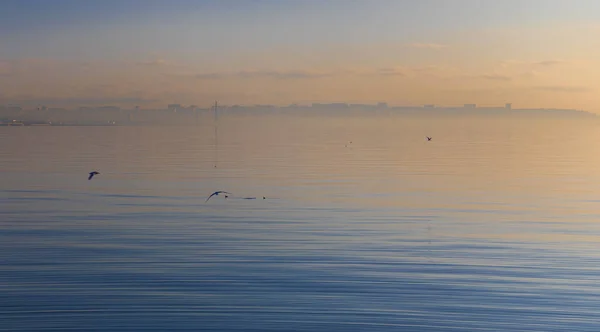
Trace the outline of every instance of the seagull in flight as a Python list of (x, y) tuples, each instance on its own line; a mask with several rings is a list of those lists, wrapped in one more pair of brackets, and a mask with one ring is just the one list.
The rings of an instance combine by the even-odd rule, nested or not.
[[(205, 202), (208, 202), (209, 199), (214, 196), (219, 196), (217, 195), (224, 193), (222, 194), (226, 194), (230, 195), (232, 194), (224, 191), (216, 191), (210, 195), (206, 200)], [(226, 197), (228, 197), (227, 195)]]
[(89, 173), (88, 181), (89, 180), (91, 180), (94, 176), (95, 175), (100, 174), (100, 173), (96, 171), (93, 171)]
[(427, 140), (427, 141), (431, 141), (432, 139), (432, 137), (426, 136)]

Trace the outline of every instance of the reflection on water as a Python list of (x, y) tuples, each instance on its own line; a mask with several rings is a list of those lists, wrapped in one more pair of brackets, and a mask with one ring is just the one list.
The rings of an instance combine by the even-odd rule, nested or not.
[[(543, 120), (291, 117), (221, 118), (216, 169), (212, 125), (192, 127), (0, 127), (0, 230), (0, 330), (71, 330), (358, 331), (598, 331), (600, 303), (599, 208), (600, 171), (596, 146), (600, 136), (596, 122), (568, 120)], [(215, 190), (227, 190), (240, 197), (267, 197), (255, 200), (227, 199), (220, 195), (205, 203), (206, 197)], [(89, 182), (86, 175), (94, 169), (102, 173)]]

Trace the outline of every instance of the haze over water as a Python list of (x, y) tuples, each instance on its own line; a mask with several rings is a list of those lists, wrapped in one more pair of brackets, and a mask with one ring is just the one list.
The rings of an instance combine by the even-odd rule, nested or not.
[[(233, 331), (598, 331), (600, 260), (597, 252), (600, 173), (595, 145), (600, 139), (598, 121), (586, 119), (429, 118), (407, 117), (246, 116), (220, 118), (216, 146), (212, 123), (185, 127), (0, 127), (0, 330), (32, 330), (141, 331), (162, 330)], [(232, 191), (234, 198), (214, 197), (206, 204), (205, 198), (215, 190)], [(88, 182), (86, 174), (94, 169), (101, 173)], [(263, 197), (267, 199), (243, 200), (238, 197)]]

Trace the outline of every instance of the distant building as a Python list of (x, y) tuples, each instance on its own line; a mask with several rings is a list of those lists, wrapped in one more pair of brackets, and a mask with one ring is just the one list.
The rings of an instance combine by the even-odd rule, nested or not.
[(510, 103), (506, 103), (505, 105), (505, 109), (507, 110), (511, 110), (512, 108), (512, 104)]
[(180, 104), (169, 104), (168, 106), (168, 110), (171, 111), (176, 112), (182, 108), (182, 105)]
[(108, 111), (120, 111), (121, 108), (117, 106), (102, 106), (98, 108), (99, 110)]
[(386, 109), (388, 108), (388, 104), (385, 102), (380, 102), (377, 104), (377, 108), (382, 109)]
[(435, 105), (433, 104), (427, 104), (423, 105), (423, 108), (429, 108), (427, 109), (435, 108)]
[(327, 104), (313, 103), (312, 106), (314, 108), (333, 109), (344, 109), (348, 108), (348, 104), (346, 103), (333, 103)]
[(464, 104), (464, 108), (472, 109), (476, 108), (476, 104)]

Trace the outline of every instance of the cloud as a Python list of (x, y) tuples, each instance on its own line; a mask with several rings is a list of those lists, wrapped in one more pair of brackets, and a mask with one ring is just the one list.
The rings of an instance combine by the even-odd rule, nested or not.
[(325, 72), (305, 70), (290, 70), (286, 71), (266, 70), (243, 70), (238, 72), (222, 73), (215, 72), (209, 73), (202, 73), (194, 75), (195, 78), (205, 80), (211, 80), (229, 78), (240, 78), (244, 79), (263, 78), (267, 78), (284, 80), (301, 79), (311, 79), (335, 76), (336, 72)]
[(418, 72), (423, 72), (442, 71), (446, 71), (453, 68), (442, 67), (444, 66), (432, 65), (426, 65), (428, 66), (424, 66), (412, 68), (413, 71)]
[(299, 79), (320, 78), (324, 77), (333, 76), (333, 73), (327, 72), (306, 71), (302, 70), (280, 71), (265, 71), (260, 70), (256, 71), (240, 71), (235, 75), (242, 78), (260, 78), (262, 77), (280, 79)]
[(493, 73), (486, 73), (482, 74), (458, 74), (452, 77), (455, 78), (462, 79), (481, 80), (485, 80), (503, 82), (507, 82), (512, 80), (513, 78), (511, 76)]
[[(391, 76), (402, 77), (407, 76), (412, 71), (416, 72), (423, 71), (431, 71), (435, 68), (428, 68), (412, 69), (405, 67), (384, 67), (385, 68), (338, 69), (329, 71), (309, 70), (285, 70), (281, 71), (273, 70), (244, 70), (236, 72), (210, 72), (193, 75), (194, 78), (204, 80), (214, 80), (230, 78), (250, 79), (263, 78), (282, 80), (296, 80), (315, 79), (331, 77), (350, 76), (370, 76), (393, 77)], [(186, 77), (186, 75), (178, 75)]]
[(433, 43), (413, 43), (406, 45), (411, 48), (423, 49), (427, 49), (438, 50), (443, 49), (448, 47), (448, 45)]
[(568, 63), (568, 61), (557, 59), (549, 59), (547, 60), (531, 61), (509, 60), (504, 60), (500, 61), (500, 65), (503, 67), (514, 66), (539, 66), (548, 67)]
[(147, 66), (163, 66), (170, 65), (171, 63), (163, 59), (155, 59), (153, 60), (137, 62), (138, 65)]
[(530, 70), (519, 74), (519, 76), (528, 79), (533, 78), (538, 76), (541, 74), (537, 71), (533, 70)]
[(534, 65), (547, 66), (552, 66), (566, 63), (566, 61), (562, 60), (545, 60), (541, 61), (533, 62)]
[(589, 91), (589, 88), (580, 86), (562, 86), (558, 85), (560, 86), (539, 86), (532, 88), (535, 90), (554, 92), (559, 92), (576, 93), (585, 92)]
[(201, 73), (203, 74), (198, 74), (194, 75), (195, 78), (200, 79), (207, 79), (205, 80), (212, 79), (220, 79), (225, 77), (225, 75), (224, 74), (214, 73)]
[(478, 76), (480, 78), (497, 81), (510, 81), (513, 79), (509, 76), (496, 74), (485, 74)]
[(393, 67), (389, 68), (382, 68), (378, 69), (373, 73), (372, 74), (380, 76), (400, 76), (402, 77), (407, 75), (406, 70), (407, 69), (396, 67)]

